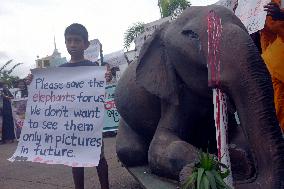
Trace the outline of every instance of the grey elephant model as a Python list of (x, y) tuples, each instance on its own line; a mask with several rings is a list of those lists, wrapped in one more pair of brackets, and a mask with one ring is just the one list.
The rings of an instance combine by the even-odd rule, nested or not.
[[(273, 99), (273, 92), (270, 75), (253, 42), (239, 19), (230, 11), (225, 8), (213, 5), (205, 7), (190, 7), (184, 11), (180, 17), (171, 23), (163, 25), (143, 46), (137, 62), (130, 65), (118, 83), (116, 90), (116, 101), (117, 108), (122, 117), (117, 138), (117, 154), (122, 163), (129, 167), (148, 163), (153, 172), (162, 176), (178, 179), (179, 174), (183, 167), (193, 162), (196, 158), (197, 148), (208, 149), (212, 153), (216, 153), (216, 145), (212, 93), (212, 87), (217, 87), (223, 90), (229, 97), (228, 103), (233, 111), (238, 110), (244, 138), (238, 139), (238, 143), (245, 143), (250, 152), (248, 163), (250, 173), (245, 176), (237, 178), (233, 173), (236, 188), (273, 189), (284, 189), (284, 143), (275, 114)], [(208, 87), (208, 76), (213, 75), (207, 67), (208, 46), (207, 17), (212, 9), (222, 20), (222, 32), (220, 44), (220, 84)], [(238, 159), (239, 153), (235, 152), (236, 157), (232, 157), (232, 166), (236, 171), (241, 168), (240, 164), (245, 161)], [(229, 126), (229, 136), (234, 136), (234, 130), (238, 129), (231, 120)]]

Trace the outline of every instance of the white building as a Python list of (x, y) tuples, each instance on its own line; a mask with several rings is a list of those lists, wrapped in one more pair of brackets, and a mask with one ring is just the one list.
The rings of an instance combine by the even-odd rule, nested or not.
[(45, 58), (38, 58), (36, 61), (36, 68), (43, 68), (52, 67), (56, 67), (67, 62), (67, 61), (66, 57), (61, 57), (61, 53), (59, 53), (57, 47), (56, 49), (56, 44), (54, 40), (54, 45), (55, 47), (53, 52), (52, 55), (44, 57)]

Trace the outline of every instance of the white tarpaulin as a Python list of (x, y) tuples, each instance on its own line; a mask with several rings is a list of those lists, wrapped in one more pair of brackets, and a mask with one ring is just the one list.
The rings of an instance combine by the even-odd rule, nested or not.
[(264, 26), (266, 18), (267, 13), (265, 12), (263, 6), (272, 1), (270, 0), (221, 0), (214, 4), (225, 6), (231, 10), (232, 10), (238, 2), (238, 5), (235, 11), (236, 16), (240, 19), (247, 29), (249, 33), (250, 34), (254, 33), (264, 28)]
[(127, 64), (127, 61), (123, 50), (119, 50), (121, 51), (118, 51), (108, 54), (104, 56), (104, 62), (108, 63), (111, 67), (118, 67), (118, 66), (123, 64)]
[(234, 8), (238, 2), (238, 0), (220, 0), (214, 4), (219, 5), (226, 7), (231, 10), (233, 11)]
[(98, 59), (98, 58), (100, 51), (100, 45), (101, 45), (99, 40), (97, 39), (92, 40), (90, 42), (90, 46), (85, 50), (84, 55), (85, 58), (91, 61), (97, 61)]
[(29, 87), (29, 94), (24, 125), (16, 151), (9, 161), (29, 161), (50, 164), (62, 164), (74, 167), (90, 167), (97, 166), (100, 158), (102, 143), (102, 134), (104, 114), (105, 80), (105, 67), (87, 66), (81, 67), (65, 67), (42, 69), (36, 69), (32, 71), (34, 79)]
[(265, 12), (263, 7), (268, 3), (272, 1), (270, 0), (238, 0), (238, 6), (235, 12), (236, 16), (240, 19), (247, 29), (249, 33), (250, 34), (254, 33), (264, 28), (267, 12)]
[(171, 19), (171, 17), (167, 17), (160, 19), (153, 22), (148, 23), (144, 25), (144, 32), (142, 33), (134, 39), (135, 47), (137, 52), (137, 56), (139, 53), (141, 48), (146, 40), (150, 37), (151, 37), (155, 30), (161, 25), (166, 22), (170, 21)]

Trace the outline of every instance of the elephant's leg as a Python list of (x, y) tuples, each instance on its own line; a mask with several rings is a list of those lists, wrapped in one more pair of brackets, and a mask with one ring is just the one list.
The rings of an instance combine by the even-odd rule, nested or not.
[(145, 164), (147, 163), (147, 156), (149, 145), (145, 140), (132, 129), (128, 126), (126, 122), (121, 118), (118, 133), (116, 139), (116, 152), (118, 157), (123, 164), (127, 166), (133, 166)]
[(179, 174), (182, 168), (187, 164), (191, 163), (197, 159), (197, 149), (190, 144), (182, 140), (178, 136), (178, 129), (180, 125), (183, 125), (183, 119), (180, 115), (179, 106), (171, 105), (167, 103), (163, 102), (162, 105), (162, 109), (161, 118), (159, 122), (158, 127), (152, 141), (151, 142), (148, 155), (149, 165), (152, 171), (157, 174), (163, 176), (169, 177), (174, 179), (178, 179)]

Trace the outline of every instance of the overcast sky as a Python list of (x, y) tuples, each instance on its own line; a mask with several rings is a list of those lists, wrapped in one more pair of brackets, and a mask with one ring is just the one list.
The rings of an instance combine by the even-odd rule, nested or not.
[[(101, 0), (9, 0), (0, 0), (0, 57), (0, 67), (8, 60), (13, 58), (15, 63), (21, 62), (25, 63), (14, 72), (21, 77), (25, 76), (30, 70), (35, 67), (35, 60), (37, 56), (42, 57), (52, 54), (54, 47), (53, 39), (55, 35), (58, 50), (69, 60), (69, 55), (65, 49), (64, 38), (64, 30), (69, 25), (76, 22), (85, 25), (89, 33), (89, 39), (98, 38), (103, 45), (104, 54), (123, 49), (123, 34), (128, 27), (133, 23), (140, 21), (145, 23), (160, 19), (159, 7), (157, 5), (158, 0)], [(218, 0), (191, 0), (192, 5), (208, 5), (216, 2)]]

